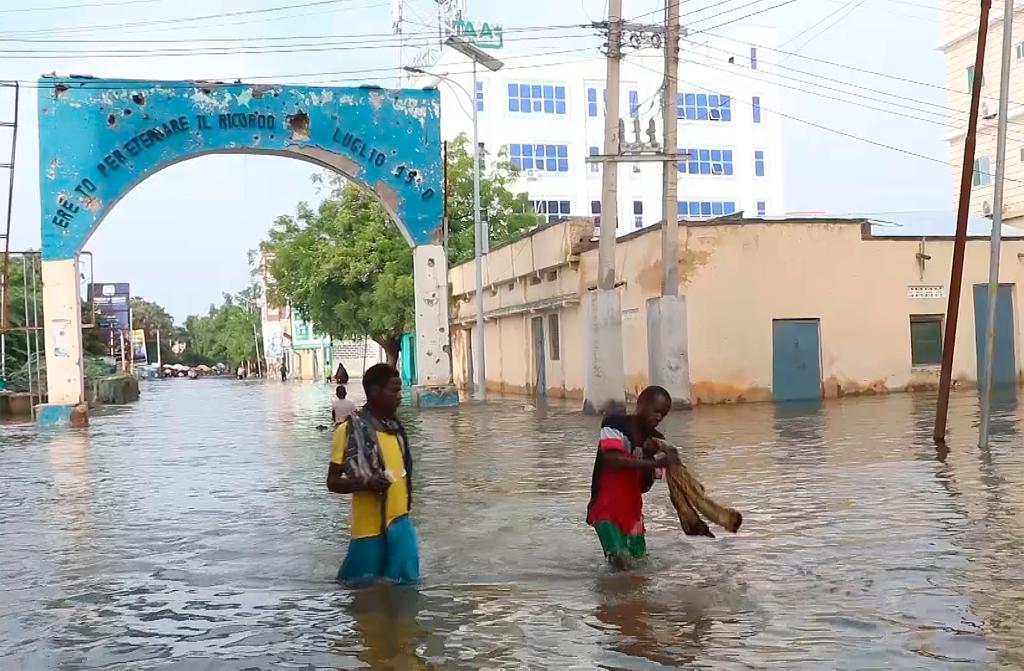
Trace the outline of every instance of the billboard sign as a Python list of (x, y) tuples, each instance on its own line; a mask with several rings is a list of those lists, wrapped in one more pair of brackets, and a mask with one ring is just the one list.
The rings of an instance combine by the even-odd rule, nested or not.
[(87, 297), (94, 307), (96, 318), (96, 327), (100, 340), (107, 343), (118, 341), (118, 332), (131, 330), (130, 299), (130, 285), (126, 283), (93, 283), (88, 285)]
[(132, 362), (139, 362), (148, 363), (148, 355), (146, 345), (144, 330), (132, 330), (130, 339), (132, 356)]

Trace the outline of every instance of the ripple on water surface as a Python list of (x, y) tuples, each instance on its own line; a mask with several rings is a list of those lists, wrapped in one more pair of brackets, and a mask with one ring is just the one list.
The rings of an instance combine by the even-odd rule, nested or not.
[(934, 402), (929, 396), (896, 395), (809, 406), (703, 408), (669, 417), (664, 430), (712, 491), (745, 513), (742, 533), (710, 541), (683, 538), (662, 484), (646, 497), (650, 561), (636, 573), (615, 575), (606, 570), (595, 535), (584, 523), (597, 423), (567, 407), (526, 408), (520, 399), (405, 416), (417, 458), (416, 512), (425, 582), (418, 588), (341, 589), (332, 582), (347, 541), (348, 504), (323, 488), (330, 436), (322, 431), (332, 387), (205, 379), (148, 383), (139, 405), (105, 411), (88, 430), (38, 433), (32, 425), (0, 426), (0, 586), (0, 669), (148, 668), (205, 669), (298, 668), (715, 668), (1024, 668), (1024, 569), (1020, 522), (1024, 517), (1024, 467), (1016, 401), (998, 403), (991, 449), (975, 448), (975, 398), (955, 396), (951, 411), (952, 449), (938, 454), (930, 441)]

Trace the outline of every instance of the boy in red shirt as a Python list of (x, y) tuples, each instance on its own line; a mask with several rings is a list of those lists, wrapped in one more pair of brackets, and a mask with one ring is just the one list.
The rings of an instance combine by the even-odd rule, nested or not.
[(675, 453), (662, 451), (659, 444), (665, 437), (656, 428), (671, 409), (672, 401), (668, 391), (658, 386), (648, 386), (638, 397), (636, 414), (606, 417), (602, 424), (592, 479), (592, 491), (586, 520), (596, 531), (607, 559), (618, 571), (628, 568), (631, 559), (639, 559), (646, 554), (642, 508), (642, 495), (652, 487), (658, 471), (678, 459)]

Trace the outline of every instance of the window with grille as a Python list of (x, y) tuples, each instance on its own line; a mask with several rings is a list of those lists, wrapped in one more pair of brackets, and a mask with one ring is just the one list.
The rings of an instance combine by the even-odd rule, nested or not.
[(554, 361), (560, 360), (560, 332), (559, 315), (557, 313), (548, 315), (548, 327), (549, 345), (550, 359)]
[(940, 365), (942, 357), (942, 339), (943, 317), (940, 313), (929, 315), (910, 315), (911, 352), (913, 366)]
[(634, 227), (638, 229), (643, 227), (643, 202), (640, 200), (634, 200), (633, 203)]
[(535, 213), (542, 216), (548, 224), (567, 218), (570, 214), (570, 201), (566, 200), (543, 199), (541, 200), (532, 200), (531, 203)]

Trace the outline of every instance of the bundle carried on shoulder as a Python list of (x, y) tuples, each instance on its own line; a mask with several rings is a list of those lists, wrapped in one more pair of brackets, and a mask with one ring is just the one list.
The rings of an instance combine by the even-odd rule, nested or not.
[[(737, 531), (742, 523), (742, 516), (738, 511), (719, 504), (707, 496), (703, 486), (696, 478), (680, 461), (668, 466), (666, 470), (666, 477), (670, 498), (679, 518), (682, 529), (686, 535), (715, 537), (701, 516), (733, 533)], [(678, 449), (666, 444), (662, 449), (674, 451), (678, 457)]]

